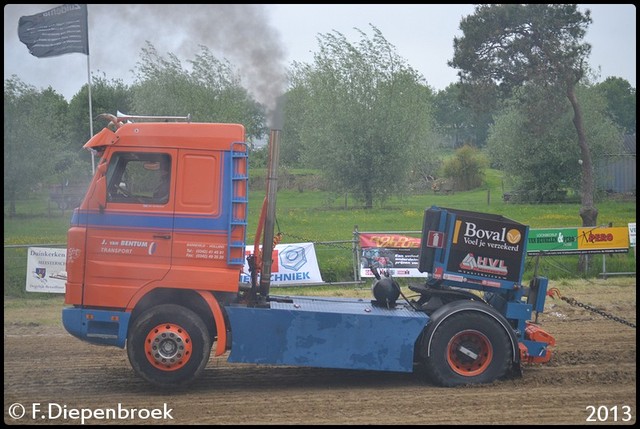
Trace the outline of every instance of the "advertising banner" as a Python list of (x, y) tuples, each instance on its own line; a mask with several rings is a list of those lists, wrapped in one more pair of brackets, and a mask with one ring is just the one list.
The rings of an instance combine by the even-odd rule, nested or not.
[(577, 228), (556, 228), (554, 229), (530, 229), (528, 238), (527, 251), (527, 255), (535, 255), (541, 252), (553, 252), (559, 254), (578, 254), (578, 233)]
[(31, 292), (60, 293), (65, 293), (65, 285), (67, 277), (66, 270), (66, 249), (62, 248), (52, 248), (28, 247), (27, 266), (26, 291)]
[(627, 253), (630, 242), (630, 230), (625, 227), (594, 227), (590, 228), (562, 228), (540, 229), (530, 229), (528, 238), (527, 255), (545, 254), (568, 255), (595, 253)]
[(609, 227), (601, 228), (578, 228), (578, 249), (583, 253), (627, 253), (629, 248), (629, 232), (627, 227)]
[(375, 277), (371, 269), (373, 267), (379, 270), (389, 271), (390, 275), (397, 277), (427, 277), (429, 273), (423, 273), (418, 270), (420, 246), (420, 238), (396, 234), (382, 233), (360, 233), (359, 238), (362, 255), (361, 253), (360, 277)]
[[(295, 244), (280, 244), (276, 245), (272, 253), (271, 281), (271, 285), (290, 285), (310, 283), (323, 283), (318, 265), (313, 243), (297, 243)], [(249, 268), (246, 259), (240, 281), (243, 283), (251, 283)], [(245, 252), (247, 256), (253, 253), (254, 249), (254, 245), (246, 245)]]
[(629, 237), (630, 247), (635, 248), (636, 246), (636, 223), (634, 222), (628, 224), (629, 233)]
[(472, 275), (516, 282), (520, 281), (526, 232), (526, 226), (515, 222), (508, 222), (503, 218), (483, 218), (472, 215), (459, 214), (456, 219), (451, 244), (450, 253), (446, 268), (448, 272), (466, 275)]

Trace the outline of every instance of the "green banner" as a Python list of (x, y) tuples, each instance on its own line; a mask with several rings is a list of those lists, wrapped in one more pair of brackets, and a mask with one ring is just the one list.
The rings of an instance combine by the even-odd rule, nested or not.
[(530, 229), (527, 244), (527, 254), (535, 254), (543, 252), (578, 253), (578, 228), (558, 228), (556, 229)]

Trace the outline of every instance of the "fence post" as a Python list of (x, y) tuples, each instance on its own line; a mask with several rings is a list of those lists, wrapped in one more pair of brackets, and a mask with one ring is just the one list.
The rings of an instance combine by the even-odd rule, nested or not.
[(360, 274), (359, 270), (360, 262), (360, 253), (358, 249), (359, 239), (358, 225), (354, 225), (354, 228), (352, 242), (352, 248), (354, 256), (354, 268), (353, 266), (354, 272), (354, 281), (360, 281)]

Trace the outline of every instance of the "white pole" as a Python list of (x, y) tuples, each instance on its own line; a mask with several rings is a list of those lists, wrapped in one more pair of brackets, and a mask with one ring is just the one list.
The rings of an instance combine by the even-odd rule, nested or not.
[[(88, 80), (89, 114), (90, 136), (89, 138), (93, 137), (93, 129), (92, 106), (91, 86), (90, 69), (90, 64), (89, 55), (87, 55), (87, 68)], [(92, 164), (92, 175), (95, 174), (95, 154), (94, 150), (91, 150)]]
[[(90, 63), (90, 56), (89, 54), (90, 50), (88, 50), (87, 57), (87, 66), (88, 88), (89, 122), (90, 130), (90, 134), (89, 138), (93, 138), (93, 128), (92, 105), (91, 86)], [(92, 175), (96, 174), (95, 173), (95, 151), (91, 149), (92, 167)], [(87, 47), (89, 47), (88, 28), (88, 16), (87, 19)]]

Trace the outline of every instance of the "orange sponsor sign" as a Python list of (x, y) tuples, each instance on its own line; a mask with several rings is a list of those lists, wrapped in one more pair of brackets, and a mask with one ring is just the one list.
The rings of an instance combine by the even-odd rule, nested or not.
[(590, 251), (597, 250), (606, 250), (623, 249), (628, 250), (629, 246), (629, 232), (627, 227), (593, 227), (591, 228), (578, 228), (578, 249)]

